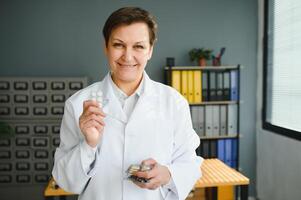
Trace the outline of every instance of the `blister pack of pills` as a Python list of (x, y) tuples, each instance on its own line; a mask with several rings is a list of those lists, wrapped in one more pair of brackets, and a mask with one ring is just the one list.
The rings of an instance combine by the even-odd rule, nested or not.
[(100, 91), (92, 91), (91, 94), (91, 100), (93, 100), (97, 101), (100, 107), (104, 106), (103, 105), (103, 95), (102, 91), (98, 90)]
[(134, 172), (142, 171), (142, 172), (151, 170), (152, 168), (152, 166), (150, 165), (145, 165), (133, 164), (135, 165), (130, 165), (130, 166), (127, 171), (128, 176), (128, 180), (129, 178), (130, 180), (142, 183), (148, 183), (149, 181), (149, 179), (144, 178), (133, 175), (136, 173)]

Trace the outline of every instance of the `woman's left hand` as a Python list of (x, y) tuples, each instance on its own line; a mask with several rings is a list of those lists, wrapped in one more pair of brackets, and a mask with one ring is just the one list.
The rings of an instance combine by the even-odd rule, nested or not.
[(133, 182), (137, 185), (142, 188), (154, 190), (161, 186), (166, 184), (170, 181), (171, 175), (167, 167), (159, 164), (154, 159), (150, 158), (150, 159), (145, 160), (140, 164), (145, 165), (149, 165), (153, 166), (151, 170), (142, 172), (143, 171), (139, 171), (134, 174), (135, 175), (139, 177), (148, 179), (150, 180), (146, 183), (142, 183), (135, 181)]

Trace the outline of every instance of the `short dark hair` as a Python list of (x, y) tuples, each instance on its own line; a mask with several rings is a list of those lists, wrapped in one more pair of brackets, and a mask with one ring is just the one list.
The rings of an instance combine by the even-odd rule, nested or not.
[(149, 41), (151, 45), (153, 45), (157, 38), (157, 24), (155, 21), (153, 16), (147, 11), (141, 8), (137, 7), (123, 7), (113, 12), (109, 17), (105, 23), (103, 29), (103, 34), (105, 41), (107, 47), (108, 43), (110, 37), (113, 30), (120, 26), (125, 25), (129, 25), (136, 22), (142, 22), (146, 24), (147, 24), (149, 32), (150, 41)]

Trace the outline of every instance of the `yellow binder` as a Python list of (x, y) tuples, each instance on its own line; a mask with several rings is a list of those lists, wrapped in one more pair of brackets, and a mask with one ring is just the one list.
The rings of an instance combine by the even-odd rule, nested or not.
[(188, 101), (189, 103), (193, 103), (194, 101), (194, 71), (190, 70), (188, 72)]
[(218, 200), (234, 200), (234, 187), (232, 186), (219, 186), (218, 189)]
[(201, 70), (196, 70), (194, 71), (193, 72), (194, 78), (193, 82), (194, 80), (194, 99), (193, 103), (198, 103), (202, 102), (202, 74)]
[(172, 78), (171, 82), (171, 86), (177, 90), (177, 91), (181, 93), (181, 71), (177, 70), (172, 70), (172, 75), (171, 80)]
[(181, 92), (184, 97), (188, 100), (188, 71), (186, 70), (182, 70), (181, 73)]

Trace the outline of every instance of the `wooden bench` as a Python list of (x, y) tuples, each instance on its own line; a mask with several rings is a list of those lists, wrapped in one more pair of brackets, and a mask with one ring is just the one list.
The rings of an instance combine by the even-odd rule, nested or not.
[(240, 199), (243, 200), (247, 200), (248, 198), (248, 191), (249, 179), (243, 175), (239, 172), (232, 168), (231, 168), (218, 159), (205, 159), (203, 163), (201, 168), (202, 172), (202, 178), (198, 180), (196, 184), (195, 185), (195, 189), (200, 188), (204, 188), (209, 187), (213, 188), (213, 198), (214, 200), (218, 198), (217, 195), (217, 188), (220, 186), (240, 186), (241, 189), (240, 194)]
[(54, 179), (52, 178), (51, 178), (44, 192), (44, 195), (45, 199), (50, 200), (54, 198), (54, 197), (58, 197), (62, 200), (66, 199), (66, 196), (73, 195), (74, 195), (74, 194), (67, 192), (62, 189), (58, 187)]

